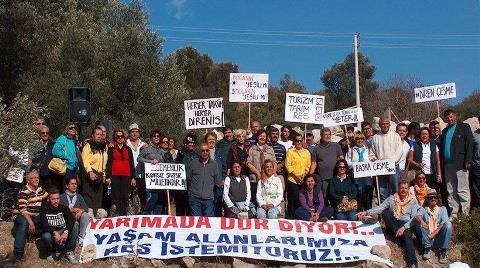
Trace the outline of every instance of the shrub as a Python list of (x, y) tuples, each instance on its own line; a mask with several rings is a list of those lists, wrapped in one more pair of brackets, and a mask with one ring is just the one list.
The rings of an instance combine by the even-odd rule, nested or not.
[(452, 242), (461, 245), (462, 261), (467, 263), (474, 267), (480, 263), (480, 254), (477, 253), (480, 248), (480, 208), (476, 208), (471, 211), (470, 215), (463, 215), (458, 219), (454, 221), (454, 228)]

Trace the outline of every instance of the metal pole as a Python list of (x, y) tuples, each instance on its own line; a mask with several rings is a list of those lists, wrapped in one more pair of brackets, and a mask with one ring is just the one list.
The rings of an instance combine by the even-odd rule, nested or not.
[[(355, 80), (356, 100), (356, 106), (357, 108), (361, 108), (360, 97), (359, 75), (358, 56), (358, 40), (359, 34), (357, 33), (355, 33), (354, 38), (354, 44), (355, 64)], [(361, 124), (360, 122), (356, 124), (358, 128), (361, 128)]]

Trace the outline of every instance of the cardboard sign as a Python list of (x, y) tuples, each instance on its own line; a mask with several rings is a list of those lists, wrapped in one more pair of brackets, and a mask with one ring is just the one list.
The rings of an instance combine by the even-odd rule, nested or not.
[(355, 123), (362, 122), (364, 121), (363, 116), (363, 109), (361, 108), (355, 108), (351, 109), (347, 109), (329, 112), (328, 113), (324, 113), (323, 118), (323, 123), (325, 127), (327, 127), (343, 125)]
[(269, 74), (242, 73), (230, 73), (229, 94), (229, 102), (268, 102), (268, 98)]
[(373, 162), (358, 162), (354, 163), (353, 167), (354, 173), (354, 178), (367, 177), (394, 174), (396, 173), (396, 168), (395, 161), (389, 160), (380, 160)]
[(186, 129), (196, 129), (209, 128), (224, 127), (224, 113), (223, 98), (213, 98), (209, 99), (184, 100), (185, 112), (185, 119)]
[(187, 188), (185, 166), (181, 164), (161, 163), (155, 164), (145, 163), (145, 181), (147, 189), (157, 189), (180, 190), (186, 190)]
[(11, 168), (8, 172), (6, 179), (6, 180), (18, 183), (22, 183), (25, 172), (26, 171), (20, 168)]
[(415, 103), (447, 99), (456, 97), (456, 87), (455, 83), (449, 83), (445, 84), (435, 85), (432, 86), (417, 88), (414, 89)]
[(286, 93), (285, 110), (285, 121), (290, 122), (306, 123), (315, 124), (323, 124), (323, 117), (325, 100), (324, 96), (290, 93)]
[(304, 263), (308, 265), (346, 263), (364, 260), (371, 260), (391, 265), (391, 261), (369, 253), (374, 245), (386, 245), (386, 240), (379, 223), (369, 225), (356, 221), (344, 221), (334, 220), (326, 222), (297, 221), (281, 219), (237, 219), (233, 218), (155, 215), (139, 215), (97, 219), (91, 219), (84, 238), (82, 251), (80, 255), (80, 262), (84, 263), (89, 260), (126, 255), (132, 255), (144, 258), (166, 259), (179, 258), (186, 256), (195, 257), (225, 256), (269, 260), (281, 262)]

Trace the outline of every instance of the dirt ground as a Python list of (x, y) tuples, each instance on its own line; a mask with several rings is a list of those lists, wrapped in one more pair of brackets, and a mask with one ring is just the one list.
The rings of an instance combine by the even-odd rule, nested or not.
[[(88, 267), (103, 268), (140, 267), (144, 268), (151, 267), (160, 267), (159, 264), (147, 259), (128, 257), (122, 257), (110, 258), (103, 260), (98, 260), (77, 266), (72, 265), (64, 258), (54, 263), (51, 263), (44, 259), (40, 259), (38, 255), (38, 251), (34, 242), (30, 240), (26, 247), (26, 260), (16, 265), (7, 265), (4, 267), (47, 267), (51, 268), (58, 267)], [(13, 249), (13, 238), (10, 231), (13, 225), (11, 222), (0, 222), (0, 260), (3, 260), (11, 254)], [(232, 258), (226, 257), (215, 257), (213, 258), (195, 258), (196, 261), (194, 267), (217, 268), (223, 268), (232, 267)], [(387, 244), (391, 247), (392, 255), (391, 259), (394, 263), (394, 267), (405, 267), (405, 262), (403, 250), (399, 245), (393, 242), (394, 238), (393, 236), (386, 234)], [(249, 259), (251, 260), (243, 260), (258, 267), (293, 267), (295, 264), (287, 263), (258, 261)], [(314, 267), (386, 267), (379, 264), (375, 264), (370, 262), (358, 262), (332, 266), (326, 265), (317, 265)], [(417, 258), (419, 262), (419, 267), (425, 268), (434, 267), (447, 267), (447, 265), (441, 265), (438, 261), (438, 257), (434, 256), (427, 262), (422, 260), (417, 249)], [(448, 258), (450, 262), (461, 261), (460, 247), (454, 244), (448, 252)], [(180, 259), (173, 259), (169, 260), (165, 260), (164, 264), (169, 267), (184, 267)], [(79, 256), (80, 248), (77, 248), (77, 256)]]

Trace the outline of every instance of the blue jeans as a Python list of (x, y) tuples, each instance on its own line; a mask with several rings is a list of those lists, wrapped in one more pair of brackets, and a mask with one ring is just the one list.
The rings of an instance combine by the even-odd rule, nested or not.
[(161, 215), (162, 213), (162, 206), (163, 208), (161, 192), (158, 190), (150, 190), (149, 193), (150, 197), (149, 197), (143, 213), (145, 215)]
[(442, 228), (435, 238), (432, 240), (428, 239), (429, 230), (428, 229), (421, 226), (421, 224), (417, 223), (416, 227), (417, 229), (417, 233), (421, 235), (421, 240), (423, 249), (431, 248), (448, 249), (448, 245), (453, 231), (453, 229), (452, 225), (450, 221), (448, 221), (443, 224)]
[[(403, 236), (396, 238), (404, 242), (404, 248), (406, 253), (407, 261), (407, 267), (409, 267), (413, 264), (417, 264), (414, 242), (413, 241), (411, 228), (409, 228), (404, 230)], [(403, 226), (407, 222), (401, 221), (396, 219), (393, 213), (393, 210), (387, 209), (382, 212), (382, 217), (385, 222), (386, 229), (394, 233)]]
[(191, 211), (192, 216), (201, 216), (214, 217), (214, 199), (202, 199), (189, 195), (189, 203)]
[[(28, 235), (28, 222), (24, 216), (23, 215), (19, 215), (15, 218), (14, 222), (14, 226), (12, 230), (12, 234), (14, 237), (14, 252), (23, 255), (24, 249)], [(32, 221), (33, 221), (35, 225), (36, 233), (38, 233), (39, 232), (40, 220), (39, 216), (35, 217), (32, 217)]]
[[(223, 217), (234, 218), (238, 218), (238, 213), (235, 214), (231, 209), (225, 206), (225, 216)], [(235, 206), (238, 208), (239, 212), (239, 213), (243, 211), (245, 207), (245, 202), (241, 201), (239, 202), (234, 202)], [(254, 205), (250, 202), (249, 207), (248, 205), (249, 211), (249, 215), (255, 217), (256, 213), (256, 210)]]
[(357, 211), (355, 210), (350, 210), (352, 211), (344, 212), (335, 212), (335, 219), (338, 220), (356, 221), (357, 219), (356, 215)]
[[(298, 219), (306, 221), (310, 221), (311, 216), (311, 212), (306, 209), (303, 207), (299, 207), (295, 210), (295, 214), (297, 218)], [(325, 217), (329, 219), (333, 216), (334, 212), (334, 209), (331, 207), (324, 207), (321, 212), (320, 215), (321, 219), (323, 217)]]
[(400, 180), (400, 172), (398, 164), (396, 166), (396, 173), (394, 174), (388, 175), (378, 176), (379, 183), (379, 187), (381, 202), (382, 202), (387, 198), (398, 190), (398, 184)]
[[(75, 250), (76, 244), (78, 238), (79, 230), (79, 224), (75, 223), (71, 233), (69, 233), (66, 243), (63, 245), (57, 245), (53, 238), (53, 234), (49, 232), (46, 232), (42, 234), (42, 239), (45, 244), (46, 250), (51, 254), (56, 252), (57, 251), (63, 251), (64, 248), (67, 252), (72, 252)], [(64, 231), (64, 230), (59, 231), (60, 235), (62, 235)]]
[(274, 207), (268, 210), (268, 212), (263, 209), (262, 207), (258, 207), (257, 212), (257, 218), (260, 219), (266, 219), (264, 218), (273, 219), (277, 219), (280, 212), (278, 208), (279, 207)]

